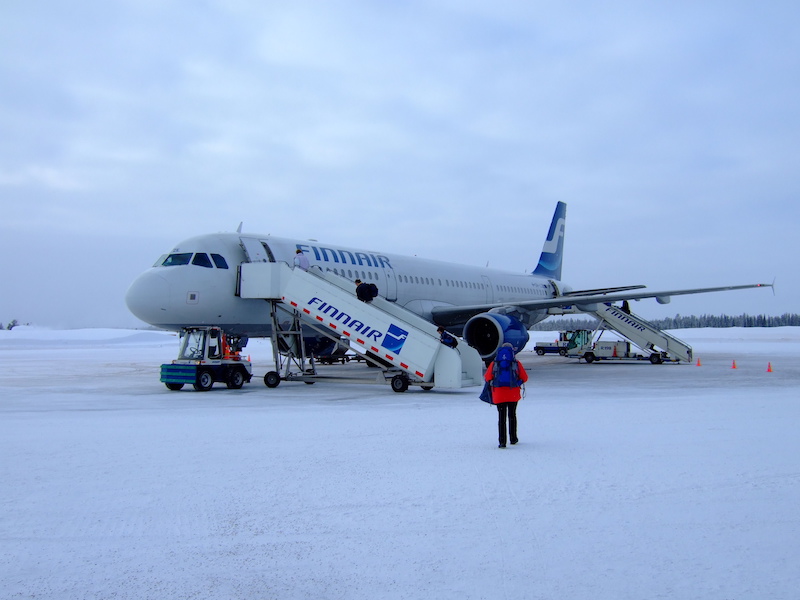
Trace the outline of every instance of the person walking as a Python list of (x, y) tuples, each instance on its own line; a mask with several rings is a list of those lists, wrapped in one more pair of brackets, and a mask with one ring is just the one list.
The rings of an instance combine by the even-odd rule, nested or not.
[(372, 302), (373, 298), (377, 296), (378, 292), (377, 286), (374, 284), (362, 282), (359, 278), (354, 281), (356, 288), (356, 295), (358, 299), (366, 303)]
[(454, 349), (458, 346), (458, 342), (456, 338), (451, 334), (445, 330), (444, 326), (440, 326), (436, 329), (440, 336), (440, 340), (442, 344), (449, 347)]
[(521, 398), (521, 387), (528, 380), (528, 376), (523, 366), (516, 358), (511, 344), (505, 343), (498, 351), (494, 361), (488, 366), (484, 379), (490, 384), (492, 393), (492, 402), (498, 409), (498, 422), (499, 448), (506, 448), (507, 436), (506, 422), (508, 424), (508, 436), (512, 445), (518, 444), (516, 410), (518, 402)]
[(298, 248), (295, 255), (294, 260), (294, 265), (300, 268), (305, 271), (307, 271), (309, 267), (309, 261), (307, 257), (302, 250)]

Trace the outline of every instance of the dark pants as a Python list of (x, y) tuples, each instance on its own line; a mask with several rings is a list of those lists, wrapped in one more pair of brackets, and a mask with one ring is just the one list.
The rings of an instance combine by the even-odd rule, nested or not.
[(516, 414), (517, 402), (497, 403), (498, 418), (499, 445), (506, 445), (506, 419), (508, 422), (508, 431), (511, 443), (514, 444), (518, 442), (517, 433), (517, 423)]

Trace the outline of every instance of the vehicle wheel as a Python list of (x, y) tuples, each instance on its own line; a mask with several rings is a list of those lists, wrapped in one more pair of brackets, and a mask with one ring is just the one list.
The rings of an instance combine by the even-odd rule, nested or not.
[(165, 383), (166, 387), (170, 390), (175, 391), (181, 390), (183, 388), (184, 384), (178, 383)]
[(536, 351), (537, 355), (542, 356), (546, 353), (545, 352), (543, 349), (536, 349)]
[(277, 372), (271, 371), (266, 373), (264, 377), (264, 381), (266, 386), (270, 388), (274, 388), (278, 386), (280, 382), (280, 376)]
[(562, 348), (562, 349), (559, 350), (559, 355), (563, 357), (566, 357), (567, 355), (567, 350)]
[(205, 369), (199, 371), (197, 375), (196, 381), (194, 385), (195, 390), (200, 391), (208, 391), (212, 388), (213, 384), (213, 376), (211, 372)]
[(661, 364), (662, 363), (662, 359), (660, 354), (656, 353), (652, 353), (649, 358), (650, 362), (655, 365), (657, 364)]
[(409, 382), (407, 377), (403, 375), (395, 375), (391, 380), (391, 387), (394, 392), (402, 393), (406, 391), (409, 386)]
[(423, 391), (430, 391), (432, 390), (434, 386), (430, 385), (422, 385), (421, 387)]
[(584, 360), (589, 364), (590, 364), (595, 360), (595, 356), (593, 353), (589, 352), (584, 355)]
[(226, 386), (230, 389), (241, 389), (245, 382), (245, 375), (241, 368), (234, 368), (230, 374), (229, 379)]

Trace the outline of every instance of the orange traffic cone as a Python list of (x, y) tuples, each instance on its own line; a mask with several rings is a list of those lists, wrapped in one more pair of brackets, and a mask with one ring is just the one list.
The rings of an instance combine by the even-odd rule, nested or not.
[(697, 367), (702, 366), (701, 363), (701, 361), (698, 357), (696, 364)]
[(767, 372), (769, 373), (773, 372), (773, 370), (771, 366), (771, 362), (769, 362), (768, 365)]
[(732, 365), (731, 369), (732, 368), (733, 369), (737, 369), (736, 361), (734, 359)]
[(612, 357), (617, 357), (617, 350), (616, 343), (613, 348), (613, 352)]

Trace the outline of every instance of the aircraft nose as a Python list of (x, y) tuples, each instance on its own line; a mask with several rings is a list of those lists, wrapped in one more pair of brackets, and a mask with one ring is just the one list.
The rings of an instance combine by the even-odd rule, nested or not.
[(164, 322), (167, 316), (169, 307), (170, 287), (168, 281), (158, 274), (152, 271), (147, 271), (138, 277), (131, 285), (126, 294), (125, 301), (128, 308), (133, 315), (145, 322), (156, 326)]

